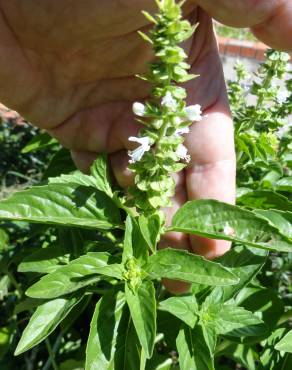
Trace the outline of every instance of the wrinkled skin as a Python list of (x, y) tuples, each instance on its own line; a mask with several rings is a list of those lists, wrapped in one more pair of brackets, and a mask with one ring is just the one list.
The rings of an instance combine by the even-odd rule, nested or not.
[[(107, 152), (111, 154), (111, 166), (117, 181), (124, 187), (131, 183), (132, 177), (127, 168), (126, 150), (134, 148), (127, 138), (131, 135), (135, 135), (139, 129), (134, 120), (131, 108), (133, 101), (142, 101), (148, 96), (148, 85), (133, 76), (145, 71), (145, 63), (153, 58), (150, 50), (137, 34), (138, 28), (147, 31), (149, 26), (140, 11), (155, 12), (156, 8), (153, 0), (44, 0), (40, 2), (35, 0), (0, 0), (0, 101), (18, 112), (35, 125), (45, 129), (72, 151), (73, 158), (80, 169), (86, 171), (98, 153)], [(193, 72), (202, 76), (186, 84), (189, 104), (201, 103), (205, 116), (203, 121), (193, 124), (185, 142), (193, 159), (187, 169), (176, 177), (177, 187), (173, 208), (166, 211), (169, 221), (176, 209), (188, 199), (211, 198), (233, 203), (235, 199), (235, 159), (232, 123), (228, 106), (223, 76), (210, 16), (228, 25), (239, 27), (250, 27), (258, 38), (272, 47), (292, 50), (292, 2), (288, 0), (188, 0), (184, 6), (185, 15), (193, 22), (199, 22), (200, 26), (193, 39), (186, 42), (185, 46)], [(171, 233), (162, 240), (162, 245), (188, 249), (210, 258), (220, 255), (231, 246), (227, 242)], [(166, 282), (167, 287), (175, 293), (185, 290), (185, 285), (177, 282)]]

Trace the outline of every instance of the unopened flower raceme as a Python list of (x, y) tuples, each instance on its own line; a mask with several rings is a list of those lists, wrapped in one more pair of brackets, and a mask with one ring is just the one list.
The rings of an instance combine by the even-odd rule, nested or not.
[(134, 103), (132, 108), (135, 115), (143, 117), (144, 116), (146, 112), (146, 108), (145, 105), (139, 102), (136, 102)]
[(197, 121), (197, 122), (202, 120), (202, 115), (201, 106), (198, 104), (194, 105), (192, 105), (185, 108), (185, 113), (187, 118), (191, 121)]
[(147, 137), (129, 137), (129, 141), (134, 142), (136, 142), (140, 144), (141, 145), (132, 151), (129, 151), (128, 154), (130, 157), (129, 163), (134, 163), (141, 160), (145, 152), (149, 151), (151, 147), (149, 137), (145, 136)]

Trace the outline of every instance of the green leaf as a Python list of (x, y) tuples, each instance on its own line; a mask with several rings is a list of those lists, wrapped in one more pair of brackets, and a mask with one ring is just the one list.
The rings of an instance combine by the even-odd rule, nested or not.
[(116, 349), (114, 363), (108, 370), (135, 370), (139, 369), (139, 365), (141, 360), (141, 348), (139, 340), (128, 310), (128, 306), (125, 306), (118, 330)]
[(85, 255), (78, 258), (78, 259), (71, 261), (68, 265), (61, 267), (54, 272), (43, 277), (26, 291), (26, 295), (33, 298), (54, 298), (73, 292), (90, 284), (98, 282), (101, 278), (99, 274), (113, 277), (118, 279), (122, 279), (123, 267), (118, 264), (110, 264), (116, 260), (110, 254), (103, 252), (90, 252)]
[(108, 163), (106, 155), (99, 155), (91, 167), (90, 171), (95, 183), (96, 188), (100, 190), (105, 192), (109, 197), (112, 197), (113, 195), (109, 173)]
[(52, 158), (47, 168), (44, 172), (42, 178), (43, 179), (48, 179), (49, 177), (53, 177), (58, 176), (62, 174), (69, 173), (76, 170), (76, 167), (72, 159), (71, 154), (69, 150), (64, 148), (61, 148)]
[(132, 218), (131, 216), (127, 216), (126, 223), (126, 228), (124, 240), (124, 249), (122, 258), (124, 265), (129, 260), (133, 258), (133, 257), (137, 260), (143, 263), (147, 262), (148, 256), (148, 251), (147, 244), (142, 234), (138, 223), (138, 219)]
[(217, 259), (222, 265), (230, 269), (234, 275), (239, 278), (239, 282), (234, 285), (222, 287), (214, 287), (211, 294), (214, 303), (222, 303), (234, 297), (236, 293), (237, 293), (253, 279), (260, 270), (265, 263), (268, 254), (267, 251), (255, 248), (249, 248), (242, 246), (238, 246), (233, 248), (229, 251), (223, 256)]
[(173, 279), (190, 282), (201, 284), (214, 285), (225, 285), (236, 284), (238, 280), (228, 269), (214, 262), (207, 260), (200, 256), (194, 255), (182, 250), (168, 248), (160, 250), (155, 254), (149, 257), (149, 261), (144, 269), (149, 274), (152, 279), (165, 278)]
[(6, 248), (9, 241), (9, 238), (7, 233), (2, 229), (0, 229), (0, 251), (1, 251)]
[(11, 347), (11, 343), (13, 339), (13, 336), (15, 332), (15, 325), (12, 325), (8, 326), (4, 326), (0, 327), (0, 360), (3, 358), (10, 348)]
[(273, 226), (277, 228), (281, 233), (282, 234), (287, 237), (292, 238), (292, 212), (285, 211), (271, 210), (257, 210), (257, 209), (253, 211), (256, 215), (265, 219)]
[(174, 297), (169, 298), (159, 303), (159, 309), (170, 313), (178, 318), (188, 325), (193, 329), (198, 320), (199, 311), (196, 299), (194, 295), (190, 296)]
[(56, 139), (53, 138), (46, 133), (42, 133), (33, 137), (29, 142), (21, 151), (21, 153), (28, 153), (32, 152), (49, 147), (56, 145), (59, 145)]
[(290, 370), (292, 363), (292, 357), (289, 353), (281, 352), (275, 349), (275, 347), (285, 334), (287, 329), (282, 327), (275, 330), (270, 336), (266, 342), (264, 349), (260, 357), (261, 365), (261, 369), (266, 370), (276, 369), (277, 370)]
[(155, 291), (153, 283), (150, 281), (144, 281), (138, 288), (136, 293), (133, 293), (131, 289), (127, 285), (125, 286), (126, 298), (129, 308), (134, 325), (141, 345), (145, 352), (147, 358), (151, 358), (153, 352), (155, 339), (156, 335), (156, 306)]
[(238, 198), (237, 199), (238, 204), (253, 208), (264, 209), (276, 209), (284, 211), (292, 211), (292, 203), (285, 197), (275, 192), (270, 191), (266, 190), (255, 190), (257, 191), (252, 191), (245, 194)]
[(211, 305), (207, 308), (204, 308), (202, 313), (201, 320), (205, 320), (204, 323), (205, 326), (210, 326), (219, 334), (239, 337), (244, 336), (256, 336), (264, 334), (267, 332), (267, 328), (263, 321), (256, 316), (251, 312), (244, 309), (244, 308), (229, 304), (223, 305)]
[(125, 297), (123, 292), (117, 292), (111, 291), (102, 297), (97, 304), (91, 321), (90, 330), (86, 351), (86, 361), (85, 370), (110, 369), (114, 369), (114, 358), (116, 349), (118, 330), (122, 316), (123, 310), (125, 303)]
[(15, 193), (9, 198), (0, 202), (0, 219), (5, 220), (17, 220), (26, 221), (34, 223), (42, 223), (55, 225), (76, 226), (98, 229), (107, 229), (120, 225), (120, 217), (119, 210), (111, 199), (104, 193), (91, 187), (84, 186), (74, 183), (59, 184), (51, 184), (44, 186), (37, 186), (27, 190)]
[(157, 244), (159, 240), (160, 236), (161, 226), (161, 222), (160, 218), (158, 214), (155, 214), (148, 217), (143, 216), (143, 215), (139, 217), (139, 224), (141, 232), (150, 249), (153, 253), (155, 253)]
[(194, 234), (215, 239), (222, 239), (241, 243), (270, 250), (287, 252), (292, 251), (292, 245), (291, 240), (280, 233), (277, 229), (272, 226), (265, 220), (256, 216), (253, 212), (232, 205), (219, 202), (215, 200), (199, 200), (188, 202), (182, 207), (178, 211), (173, 218), (171, 230), (176, 231)]
[(24, 258), (22, 262), (18, 266), (18, 272), (36, 272), (44, 274), (53, 272), (59, 268), (69, 263), (69, 254), (64, 254), (66, 253), (61, 245), (57, 244), (44, 248), (40, 249), (28, 256)]
[(241, 306), (249, 311), (256, 312), (259, 316), (265, 323), (269, 330), (274, 330), (281, 317), (284, 313), (284, 302), (279, 296), (278, 292), (271, 288), (267, 288), (256, 286), (248, 286), (241, 290), (238, 294), (235, 299), (236, 304)]
[(215, 370), (213, 358), (213, 354), (210, 350), (210, 340), (209, 335), (204, 327), (198, 325), (193, 329), (183, 324), (176, 341), (179, 354), (179, 360), (180, 370)]
[[(216, 351), (216, 357), (219, 358), (222, 356), (228, 357), (233, 359), (237, 362), (244, 366), (246, 369), (251, 370), (256, 370), (257, 368), (256, 363), (257, 355), (254, 350), (250, 347), (246, 345), (230, 342), (230, 343), (226, 341), (223, 344), (223, 348), (218, 351)], [(226, 370), (231, 370), (228, 366)]]
[(79, 297), (65, 298), (61, 298), (57, 299), (41, 304), (36, 310), (32, 316), (22, 335), (17, 347), (15, 351), (15, 355), (18, 355), (26, 351), (40, 343), (42, 341), (55, 330), (59, 323), (67, 316), (74, 306), (80, 302), (83, 297)]
[(277, 181), (274, 185), (274, 186), (277, 191), (292, 192), (292, 176), (290, 177), (285, 177)]
[(287, 352), (292, 353), (292, 330), (291, 330), (276, 344), (275, 348), (279, 351)]

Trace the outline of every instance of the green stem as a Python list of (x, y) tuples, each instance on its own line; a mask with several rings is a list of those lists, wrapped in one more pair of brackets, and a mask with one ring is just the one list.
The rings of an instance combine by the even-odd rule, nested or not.
[(141, 351), (140, 366), (140, 370), (145, 370), (146, 364), (146, 357), (145, 352), (142, 347)]
[(51, 363), (54, 370), (58, 370), (58, 368), (57, 364), (55, 360), (55, 354), (52, 349), (51, 345), (48, 339), (45, 339), (45, 342), (47, 350), (49, 355), (50, 363)]
[(7, 275), (9, 278), (11, 282), (15, 288), (17, 292), (18, 297), (21, 298), (23, 296), (23, 292), (21, 287), (16, 280), (13, 274), (8, 270), (6, 271)]

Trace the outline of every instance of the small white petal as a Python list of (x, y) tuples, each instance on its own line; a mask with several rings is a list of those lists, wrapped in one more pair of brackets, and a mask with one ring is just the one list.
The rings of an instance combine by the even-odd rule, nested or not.
[(146, 137), (129, 137), (128, 141), (136, 142), (140, 144), (141, 145), (132, 151), (129, 151), (128, 154), (130, 157), (129, 163), (134, 163), (141, 160), (141, 159), (146, 151), (149, 151), (151, 147), (149, 137), (145, 136)]
[(187, 162), (189, 162), (191, 158), (189, 154), (188, 153), (187, 148), (182, 144), (180, 144), (177, 149), (176, 152), (176, 153), (178, 156), (180, 158), (186, 161)]
[(177, 107), (177, 103), (175, 99), (173, 98), (171, 93), (169, 92), (168, 91), (164, 97), (163, 97), (161, 102), (162, 106), (164, 106), (174, 111)]
[(285, 103), (288, 98), (289, 98), (290, 94), (288, 90), (280, 90), (277, 95), (277, 102), (281, 104)]
[(146, 109), (144, 104), (137, 102), (134, 103), (132, 108), (135, 115), (140, 116), (141, 116), (141, 117), (145, 115)]
[(189, 106), (185, 108), (185, 113), (187, 118), (191, 121), (201, 121), (202, 119), (202, 115), (201, 106), (198, 104), (190, 106)]
[(178, 128), (175, 132), (176, 135), (179, 135), (188, 134), (190, 131), (189, 127), (181, 127), (183, 128)]

